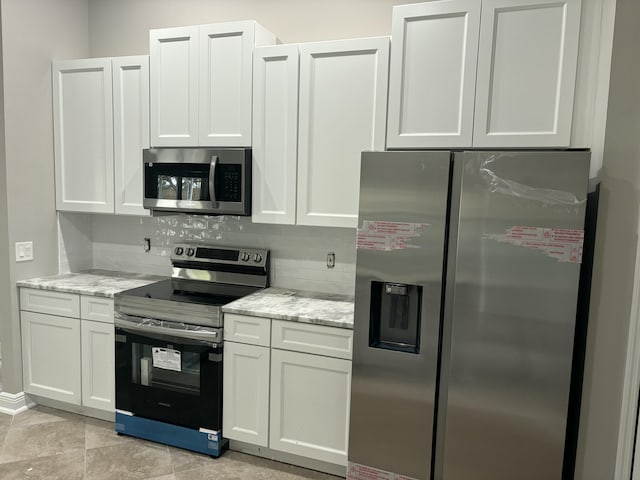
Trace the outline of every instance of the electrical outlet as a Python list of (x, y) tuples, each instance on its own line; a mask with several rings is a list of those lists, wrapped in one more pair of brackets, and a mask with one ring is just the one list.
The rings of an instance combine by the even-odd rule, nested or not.
[(16, 262), (20, 262), (29, 261), (33, 260), (33, 241), (27, 242), (16, 242), (15, 246), (16, 258)]
[(328, 253), (327, 254), (327, 268), (334, 268), (335, 266), (335, 254), (334, 252), (330, 252)]
[(144, 251), (148, 253), (150, 250), (151, 249), (150, 238), (145, 237), (143, 241), (144, 249)]

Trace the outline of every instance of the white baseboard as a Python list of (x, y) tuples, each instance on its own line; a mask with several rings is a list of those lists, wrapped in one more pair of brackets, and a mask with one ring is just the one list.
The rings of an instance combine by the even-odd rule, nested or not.
[(26, 396), (25, 392), (14, 394), (6, 392), (0, 392), (0, 412), (11, 415), (14, 415), (25, 411), (36, 405)]

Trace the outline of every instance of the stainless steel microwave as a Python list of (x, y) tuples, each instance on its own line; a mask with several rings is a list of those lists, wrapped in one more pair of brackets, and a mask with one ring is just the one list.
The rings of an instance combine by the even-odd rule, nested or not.
[(143, 206), (155, 213), (168, 213), (179, 212), (218, 215), (222, 214), (239, 215), (251, 215), (251, 149), (245, 148), (157, 148), (143, 150), (144, 174), (144, 191)]

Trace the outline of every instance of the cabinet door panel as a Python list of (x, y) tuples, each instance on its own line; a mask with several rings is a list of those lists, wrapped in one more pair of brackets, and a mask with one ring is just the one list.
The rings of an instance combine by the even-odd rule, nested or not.
[(255, 445), (268, 446), (269, 398), (269, 348), (230, 342), (225, 342), (224, 350), (223, 401), (223, 435), (227, 438), (251, 443)]
[(82, 405), (108, 411), (115, 411), (115, 367), (114, 358), (115, 354), (114, 337), (114, 328), (111, 324), (82, 320), (81, 325), (82, 386)]
[(58, 210), (86, 212), (114, 213), (113, 182), (113, 143), (111, 63), (110, 59), (89, 59), (53, 62), (53, 87), (54, 143), (56, 175), (56, 205)]
[(571, 122), (575, 84), (581, 0), (551, 0), (544, 2), (535, 2), (531, 0), (484, 0), (482, 12), (479, 51), (473, 146), (484, 147), (561, 147), (570, 145)]
[(270, 428), (270, 448), (340, 465), (347, 465), (347, 456), (351, 371), (351, 362), (346, 360), (279, 350), (271, 350), (271, 379), (272, 377)]
[(149, 216), (149, 212), (142, 207), (143, 189), (142, 162), (142, 148), (149, 148), (149, 60), (147, 56), (116, 57), (112, 60), (113, 72), (113, 89), (114, 133), (115, 213), (120, 214), (143, 215)]
[(253, 172), (252, 221), (260, 223), (295, 224), (296, 200), (298, 109), (299, 45), (279, 45), (259, 48), (254, 51), (253, 111), (253, 132), (252, 147), (254, 166)]
[(251, 140), (252, 53), (255, 41), (255, 22), (248, 21), (200, 26), (200, 32), (199, 143), (203, 146), (251, 146)]
[(297, 223), (307, 225), (357, 227), (360, 157), (362, 150), (384, 149), (388, 68), (389, 37), (374, 38), (302, 44), (300, 48), (300, 90), (298, 199)]
[(23, 378), (25, 392), (78, 405), (81, 403), (81, 366), (80, 343), (80, 320), (76, 318), (61, 317), (30, 312), (21, 311), (21, 325), (23, 356)]
[(476, 66), (481, 3), (476, 0), (454, 0), (445, 2), (432, 2), (394, 7), (392, 29), (393, 46), (391, 52), (389, 90), (389, 112), (387, 148), (449, 147), (470, 147), (472, 142)]
[(151, 146), (198, 146), (198, 140), (198, 37), (199, 28), (195, 26), (154, 30), (150, 30), (150, 76)]

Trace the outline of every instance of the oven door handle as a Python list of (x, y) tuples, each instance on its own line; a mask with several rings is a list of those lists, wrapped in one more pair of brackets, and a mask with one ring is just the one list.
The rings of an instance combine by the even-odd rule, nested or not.
[(141, 326), (138, 322), (134, 322), (116, 317), (115, 322), (116, 327), (137, 332), (151, 334), (162, 335), (193, 340), (199, 340), (211, 344), (221, 343), (221, 339), (219, 333), (215, 331), (193, 330), (185, 330), (156, 326)]

